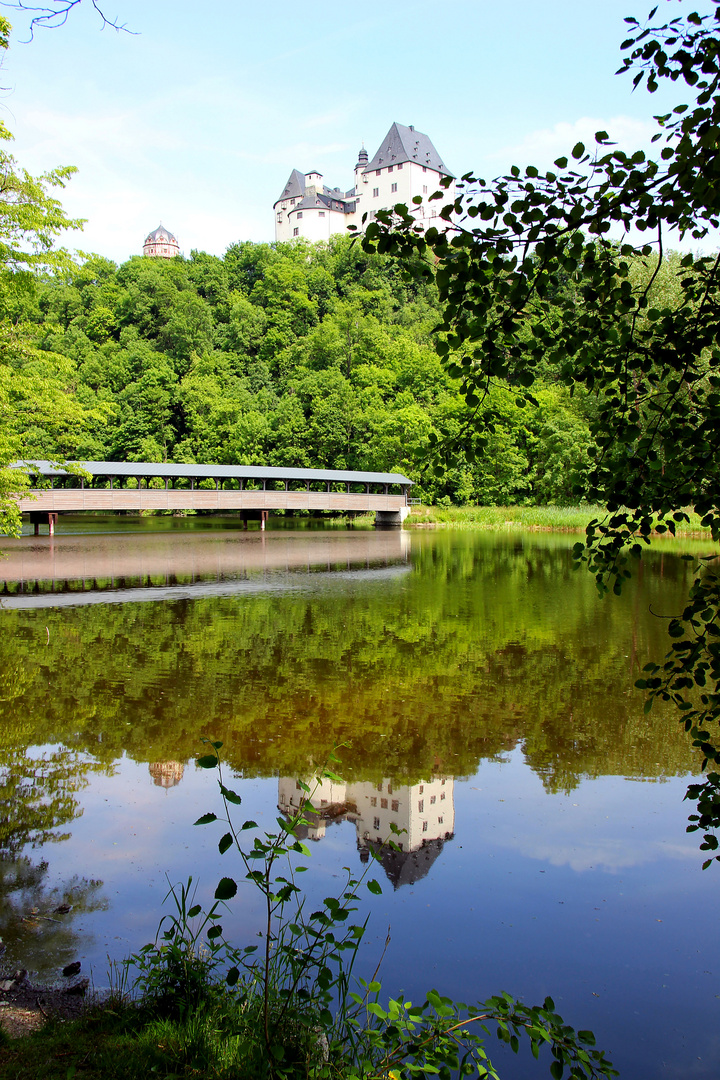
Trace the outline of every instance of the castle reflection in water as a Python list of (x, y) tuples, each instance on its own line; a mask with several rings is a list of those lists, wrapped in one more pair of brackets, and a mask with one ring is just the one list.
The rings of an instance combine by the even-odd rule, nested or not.
[[(379, 785), (368, 782), (336, 783), (329, 780), (309, 779), (311, 811), (305, 814), (308, 824), (297, 831), (301, 839), (321, 841), (329, 826), (345, 820), (355, 823), (357, 845), (362, 862), (368, 861), (371, 849), (376, 851), (388, 878), (396, 889), (401, 885), (413, 883), (426, 876), (447, 840), (452, 840), (454, 833), (454, 777), (438, 777), (413, 785), (396, 786), (385, 778)], [(278, 809), (289, 818), (296, 812), (304, 795), (300, 782), (288, 777), (280, 777), (278, 787)], [(387, 840), (393, 840), (397, 848), (387, 846)]]

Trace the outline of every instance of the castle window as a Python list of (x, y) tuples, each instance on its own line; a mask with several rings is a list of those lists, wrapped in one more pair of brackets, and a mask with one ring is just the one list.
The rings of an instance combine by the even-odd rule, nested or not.
[(381, 169), (377, 169), (376, 172), (376, 176), (380, 176), (382, 171)]
[(422, 827), (422, 833), (427, 832), (428, 828), (428, 822), (424, 820)]
[(427, 170), (425, 166), (423, 166), (422, 169), (423, 173), (426, 173)]
[(388, 173), (391, 173), (393, 170), (393, 166), (391, 165), (389, 166), (388, 167)]
[(393, 789), (392, 788), (392, 784), (390, 783), (388, 783), (387, 788), (388, 794), (392, 794)]
[(442, 801), (445, 800), (446, 794), (445, 796), (445, 792), (441, 792), (440, 796), (440, 800)]
[(376, 831), (380, 829), (380, 820), (378, 817), (374, 817), (374, 828)]
[(379, 196), (379, 188), (375, 187), (377, 188), (373, 188), (373, 197), (376, 198)]
[(391, 191), (392, 193), (396, 193), (397, 191), (397, 183), (393, 183), (391, 186)]
[(397, 800), (392, 800), (391, 810), (396, 813), (399, 811), (399, 801)]
[(377, 798), (375, 797), (371, 797), (370, 799), (370, 803), (371, 807), (376, 807), (377, 805)]
[(388, 801), (386, 798), (382, 798), (381, 801), (381, 808), (387, 809), (388, 807)]
[(320, 211), (318, 215), (319, 217), (323, 218), (325, 217), (325, 213), (324, 211)]
[(302, 218), (303, 217), (303, 213), (304, 212), (300, 211), (297, 214), (297, 218), (298, 220)]
[(278, 214), (277, 217), (278, 224), (282, 222), (282, 214)]
[(299, 236), (299, 228), (297, 227), (293, 229), (293, 235), (294, 237)]
[(443, 824), (444, 822), (444, 818), (443, 816), (439, 816), (438, 818), (438, 822), (439, 824)]
[(424, 785), (420, 784), (422, 785), (419, 785), (419, 792), (421, 795), (424, 791)]
[(400, 163), (396, 165), (397, 170), (401, 170), (403, 168), (403, 164), (401, 163)]
[(428, 190), (428, 189), (427, 185), (423, 185), (423, 194), (427, 194)]
[(436, 796), (434, 795), (433, 794), (430, 798), (430, 804), (432, 805), (436, 803)]
[(424, 800), (420, 799), (418, 803), (418, 812), (423, 813), (424, 809)]

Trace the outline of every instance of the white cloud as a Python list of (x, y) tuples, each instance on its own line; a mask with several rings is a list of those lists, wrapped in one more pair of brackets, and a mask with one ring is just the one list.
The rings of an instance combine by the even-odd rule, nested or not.
[(568, 156), (576, 142), (583, 142), (590, 152), (595, 146), (595, 132), (606, 131), (610, 139), (625, 151), (641, 149), (647, 152), (651, 145), (651, 136), (657, 132), (657, 125), (652, 121), (639, 120), (631, 117), (621, 115), (610, 118), (581, 117), (571, 122), (562, 120), (550, 128), (538, 129), (529, 133), (518, 143), (501, 147), (487, 155), (488, 161), (499, 161), (522, 165), (531, 163), (542, 166), (548, 165), (558, 157)]

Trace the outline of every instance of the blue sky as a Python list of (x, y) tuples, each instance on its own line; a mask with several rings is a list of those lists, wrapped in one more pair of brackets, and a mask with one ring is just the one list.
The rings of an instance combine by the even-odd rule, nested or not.
[[(4, 9), (16, 28), (0, 77), (5, 123), (16, 136), (12, 153), (32, 173), (71, 163), (80, 169), (62, 197), (69, 214), (89, 218), (84, 233), (71, 243), (119, 261), (140, 252), (144, 236), (161, 221), (176, 234), (184, 254), (195, 248), (220, 254), (235, 240), (273, 240), (273, 206), (292, 168), (321, 170), (329, 184), (348, 188), (362, 141), (372, 155), (393, 120), (428, 133), (448, 167), (458, 175), (473, 169), (488, 179), (515, 164), (544, 165), (602, 127), (627, 148), (648, 147), (653, 113), (684, 99), (681, 87), (652, 97), (642, 90), (633, 95), (629, 78), (617, 76), (626, 14), (645, 18), (650, 0), (436, 0), (390, 0), (373, 4), (248, 3), (244, 0), (210, 0), (203, 9), (185, 0), (114, 0), (105, 12), (125, 23), (134, 35), (105, 30), (86, 0), (59, 30), (40, 30), (27, 45), (27, 14)], [(661, 0), (658, 15), (675, 16), (690, 5)]]

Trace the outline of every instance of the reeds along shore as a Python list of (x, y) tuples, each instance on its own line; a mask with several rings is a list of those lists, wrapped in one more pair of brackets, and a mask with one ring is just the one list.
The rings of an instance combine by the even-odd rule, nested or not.
[[(603, 506), (588, 504), (571, 506), (542, 505), (538, 506), (416, 506), (405, 520), (404, 527), (409, 528), (433, 525), (442, 527), (496, 530), (517, 528), (541, 530), (582, 532), (593, 518), (601, 520), (608, 514)], [(691, 521), (677, 524), (676, 535), (709, 536), (709, 530), (702, 527), (700, 517), (691, 510), (686, 510)]]

